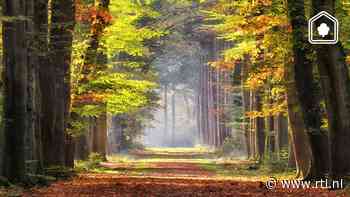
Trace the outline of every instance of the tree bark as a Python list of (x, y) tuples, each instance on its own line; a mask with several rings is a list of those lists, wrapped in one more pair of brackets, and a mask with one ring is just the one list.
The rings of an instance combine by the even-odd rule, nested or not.
[(168, 133), (168, 85), (166, 84), (164, 88), (164, 132), (163, 130), (164, 134), (164, 139), (167, 139)]
[(24, 180), (25, 170), (25, 144), (24, 137), (27, 131), (28, 125), (28, 116), (27, 105), (28, 93), (27, 89), (28, 85), (27, 77), (28, 71), (28, 63), (27, 59), (28, 55), (28, 40), (26, 40), (26, 21), (17, 17), (24, 16), (26, 16), (26, 11), (27, 1), (21, 0), (14, 0), (10, 1), (3, 1), (3, 15), (9, 17), (16, 17), (3, 22), (3, 41), (4, 79), (4, 92), (5, 96), (4, 101), (4, 134), (5, 142), (3, 158), (3, 162), (4, 168), (2, 173), (11, 181), (15, 182)]
[[(53, 160), (54, 160), (55, 154), (52, 154), (53, 148), (51, 145), (55, 145), (54, 141), (55, 139), (55, 129), (54, 131), (55, 125), (56, 114), (54, 106), (54, 100), (56, 99), (55, 82), (55, 72), (53, 64), (49, 64), (48, 44), (47, 40), (48, 26), (48, 13), (44, 13), (36, 16), (36, 20), (42, 20), (43, 25), (39, 27), (42, 35), (40, 35), (41, 50), (42, 54), (39, 58), (39, 64), (41, 65), (39, 71), (40, 87), (42, 91), (46, 93), (41, 95), (41, 124), (42, 122), (41, 129), (42, 141), (44, 166), (50, 166)], [(48, 2), (40, 1), (42, 5), (37, 2), (38, 9), (48, 9)]]
[[(300, 105), (297, 99), (295, 83), (294, 82), (293, 76), (288, 77), (287, 95), (288, 111), (289, 119), (291, 130), (291, 137), (290, 142), (292, 143), (293, 147), (292, 147), (296, 164), (297, 172), (297, 177), (302, 178), (306, 178), (312, 174), (313, 168), (313, 157), (309, 137), (306, 133), (304, 124), (302, 116), (300, 110)], [(293, 70), (289, 68), (289, 75), (294, 75)]]
[(172, 122), (171, 139), (171, 145), (174, 146), (175, 146), (175, 137), (176, 121), (176, 102), (175, 97), (176, 99), (175, 88), (173, 84), (173, 89), (171, 90), (173, 90), (171, 103), (172, 105)]
[[(256, 158), (260, 161), (262, 161), (264, 159), (265, 147), (265, 129), (264, 131), (265, 125), (264, 118), (260, 117), (256, 117), (254, 121), (255, 126), (255, 136), (256, 140), (255, 141), (256, 153), (255, 158)], [(255, 95), (255, 102), (254, 100), (255, 110), (257, 111), (261, 111), (262, 109), (262, 101), (261, 96), (259, 91), (256, 91), (254, 97)]]
[(28, 96), (27, 103), (27, 111), (28, 115), (27, 124), (27, 129), (25, 134), (26, 154), (26, 167), (27, 173), (31, 173), (33, 174), (38, 173), (41, 167), (41, 152), (42, 148), (41, 146), (40, 123), (40, 89), (38, 85), (39, 81), (38, 68), (39, 53), (38, 52), (38, 46), (41, 42), (37, 39), (39, 35), (39, 32), (37, 28), (37, 22), (35, 19), (35, 2), (33, 0), (29, 1), (26, 1), (26, 9), (25, 13), (28, 18), (33, 19), (26, 21), (26, 38), (28, 47), (27, 62), (28, 60), (27, 77), (27, 92)]
[[(322, 163), (320, 155), (324, 154), (320, 148), (322, 144), (319, 137), (321, 133), (321, 120), (319, 102), (317, 99), (315, 83), (313, 77), (313, 69), (312, 62), (308, 57), (311, 53), (310, 46), (308, 46), (308, 42), (306, 37), (307, 33), (307, 22), (305, 16), (305, 8), (303, 0), (289, 0), (288, 5), (289, 15), (292, 27), (294, 62), (293, 68), (289, 72), (292, 81), (288, 82), (295, 88), (289, 88), (290, 91), (296, 91), (294, 92), (289, 92), (290, 96), (294, 97), (297, 99), (288, 104), (290, 108), (290, 120), (292, 124), (294, 142), (296, 143), (295, 149), (297, 164), (300, 164), (299, 158), (300, 149), (296, 146), (310, 144), (310, 152), (307, 157), (302, 159), (309, 160), (307, 168), (298, 168), (304, 178), (317, 177), (321, 176)], [(300, 137), (305, 139), (296, 139)], [(300, 124), (298, 125), (293, 125), (294, 124)]]
[(107, 135), (107, 115), (105, 114), (101, 115), (96, 119), (96, 120), (94, 124), (95, 128), (93, 131), (93, 141), (92, 152), (97, 153), (99, 153), (106, 161), (106, 153)]
[[(329, 126), (329, 141), (330, 157), (331, 161), (329, 167), (330, 175), (334, 178), (339, 178), (350, 172), (350, 148), (349, 150), (350, 142), (350, 86), (349, 71), (345, 60), (346, 56), (341, 43), (336, 44), (338, 45), (325, 45), (316, 47), (319, 72), (321, 76), (321, 83), (325, 97)], [(315, 14), (321, 11), (326, 11), (330, 13), (335, 13), (335, 0), (325, 0), (317, 1), (313, 0), (313, 7)]]
[(250, 101), (249, 97), (250, 91), (246, 89), (245, 85), (244, 85), (248, 75), (248, 58), (246, 57), (247, 59), (243, 62), (246, 62), (240, 67), (242, 67), (241, 72), (241, 78), (242, 96), (243, 114), (244, 118), (243, 125), (243, 130), (246, 142), (247, 156), (248, 158), (252, 157), (252, 152), (250, 139), (251, 134), (250, 129), (249, 118), (246, 117), (245, 113), (249, 111)]
[(50, 53), (49, 64), (51, 68), (47, 68), (54, 74), (49, 73), (45, 73), (46, 77), (53, 76), (48, 80), (51, 82), (45, 81), (41, 82), (50, 84), (48, 88), (53, 88), (53, 94), (52, 92), (47, 95), (43, 95), (43, 99), (45, 99), (45, 107), (44, 105), (45, 112), (44, 116), (48, 115), (48, 122), (44, 130), (45, 136), (44, 154), (45, 160), (45, 166), (56, 165), (65, 165), (66, 152), (65, 149), (66, 129), (68, 125), (70, 102), (70, 68), (73, 36), (72, 33), (74, 29), (75, 14), (74, 9), (74, 0), (69, 0), (65, 1), (51, 0), (51, 13), (50, 40), (49, 51)]
[(287, 134), (289, 135), (289, 141), (288, 154), (289, 152), (288, 157), (288, 167), (291, 168), (296, 168), (296, 163), (295, 156), (294, 145), (292, 140), (293, 138), (291, 134), (292, 133)]

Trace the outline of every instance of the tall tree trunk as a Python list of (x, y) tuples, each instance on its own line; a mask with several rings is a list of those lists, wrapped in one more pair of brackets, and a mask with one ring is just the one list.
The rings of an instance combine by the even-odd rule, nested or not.
[[(201, 109), (202, 111), (201, 106), (201, 101), (200, 94), (202, 93), (197, 92), (195, 96), (196, 101), (195, 104), (196, 102), (195, 108), (197, 108), (193, 111), (195, 111), (196, 124), (197, 134), (196, 132), (197, 136), (197, 139), (199, 144), (203, 144), (202, 138), (201, 125)], [(200, 87), (199, 90), (197, 91), (200, 91)]]
[(208, 102), (208, 136), (209, 144), (210, 146), (214, 146), (215, 137), (214, 133), (215, 129), (214, 125), (215, 111), (214, 107), (213, 88), (214, 90), (213, 81), (213, 70), (211, 66), (209, 64), (208, 66), (208, 84), (207, 88), (208, 88), (207, 92)]
[(171, 145), (174, 146), (175, 146), (175, 137), (176, 121), (176, 102), (175, 97), (176, 99), (175, 88), (173, 84), (173, 90), (171, 103), (172, 105), (172, 122), (171, 139)]
[(35, 20), (28, 20), (26, 26), (26, 36), (28, 47), (28, 55), (27, 59), (28, 63), (27, 76), (27, 90), (28, 94), (27, 105), (27, 111), (28, 115), (27, 124), (27, 128), (25, 136), (26, 150), (26, 168), (28, 173), (37, 173), (40, 168), (41, 152), (42, 146), (41, 148), (40, 126), (40, 122), (39, 118), (40, 114), (40, 109), (38, 104), (40, 104), (40, 90), (38, 84), (39, 81), (38, 76), (38, 56), (37, 47), (40, 43), (37, 39), (39, 33), (36, 27), (37, 26), (34, 13), (35, 7), (35, 2), (31, 0), (32, 1), (26, 1), (26, 16), (29, 18)]
[[(217, 147), (221, 144), (220, 142), (222, 129), (223, 129), (221, 125), (220, 124), (222, 120), (221, 119), (221, 112), (222, 114), (221, 108), (222, 110), (221, 101), (221, 90), (220, 86), (222, 85), (221, 82), (221, 70), (219, 69), (215, 69), (216, 76), (213, 76), (216, 78), (214, 84), (215, 84), (216, 92), (215, 99), (216, 97), (216, 101), (215, 118), (216, 116), (215, 123), (215, 136), (216, 140), (215, 143), (215, 147)], [(221, 42), (215, 40), (215, 42), (219, 42), (219, 44), (218, 44), (219, 46)], [(219, 50), (220, 49), (216, 49), (217, 54)]]
[[(56, 165), (66, 165), (65, 158), (66, 158), (65, 143), (65, 139), (71, 137), (66, 135), (66, 129), (68, 125), (70, 102), (70, 68), (73, 36), (72, 33), (74, 29), (75, 14), (74, 9), (74, 0), (61, 1), (55, 0), (51, 0), (51, 10), (50, 43), (49, 47), (50, 55), (50, 63), (52, 67), (52, 71), (54, 72), (54, 78), (51, 78), (54, 88), (54, 97), (50, 96), (47, 101), (48, 107), (53, 108), (54, 118), (52, 127), (43, 132), (50, 132), (46, 139), (47, 140), (45, 148), (50, 150), (46, 150), (45, 166)], [(46, 98), (46, 95), (42, 96)]]
[(248, 57), (246, 57), (246, 58), (243, 65), (242, 64), (241, 73), (241, 83), (242, 95), (243, 115), (244, 116), (243, 123), (243, 130), (246, 142), (247, 153), (247, 157), (250, 158), (252, 155), (251, 145), (250, 138), (251, 134), (249, 126), (249, 118), (246, 117), (245, 113), (249, 111), (250, 101), (249, 97), (250, 93), (250, 92), (244, 85), (248, 75)]
[(168, 133), (168, 86), (167, 83), (164, 87), (164, 132), (163, 130), (164, 134), (164, 139), (167, 139)]
[[(330, 160), (330, 175), (336, 178), (341, 177), (350, 172), (350, 148), (349, 150), (350, 142), (350, 83), (348, 67), (345, 60), (346, 56), (341, 43), (336, 44), (338, 45), (324, 45), (316, 47), (319, 71), (321, 75), (322, 86), (325, 96), (329, 126)], [(313, 9), (316, 14), (321, 11), (326, 11), (330, 13), (335, 13), (335, 0), (325, 0), (317, 1), (313, 0)]]
[[(292, 27), (294, 60), (293, 70), (292, 68), (289, 73), (292, 81), (289, 83), (295, 83), (295, 89), (291, 88), (288, 90), (292, 91), (296, 91), (296, 93), (290, 93), (297, 97), (293, 104), (298, 106), (291, 106), (293, 103), (289, 103), (290, 107), (294, 107), (289, 110), (290, 114), (290, 120), (292, 124), (300, 124), (298, 125), (292, 125), (293, 133), (298, 134), (300, 131), (306, 134), (300, 134), (304, 137), (309, 136), (301, 143), (297, 141), (301, 139), (294, 139), (296, 144), (295, 153), (300, 154), (298, 145), (306, 145), (306, 143), (311, 144), (310, 149), (309, 158), (302, 158), (310, 161), (306, 169), (301, 168), (302, 174), (305, 178), (316, 177), (320, 177), (321, 175), (322, 163), (320, 155), (324, 154), (321, 148), (322, 144), (319, 137), (321, 133), (321, 120), (319, 104), (318, 96), (316, 94), (317, 91), (315, 85), (313, 77), (313, 69), (312, 62), (308, 57), (311, 53), (310, 46), (308, 46), (307, 36), (307, 22), (305, 16), (305, 8), (303, 0), (289, 0), (288, 5), (289, 15)], [(294, 120), (300, 117), (303, 124), (299, 123)], [(298, 109), (298, 112), (292, 112), (292, 109)], [(300, 159), (296, 154), (296, 160)], [(297, 117), (295, 117), (296, 113), (299, 113)], [(296, 129), (303, 129), (297, 131)]]
[[(47, 38), (48, 18), (47, 13), (41, 15), (37, 15), (36, 18), (38, 20), (42, 20), (43, 25), (39, 27), (42, 35), (40, 36), (41, 48), (42, 55), (39, 59), (39, 64), (42, 65), (39, 70), (40, 86), (41, 90), (45, 91), (45, 94), (41, 94), (41, 129), (43, 152), (44, 166), (48, 166), (52, 164), (56, 155), (51, 153), (54, 151), (52, 146), (56, 146), (55, 139), (55, 124), (56, 114), (54, 106), (54, 102), (56, 98), (55, 83), (55, 76), (55, 72), (53, 64), (49, 63), (48, 45)], [(48, 2), (38, 0), (42, 3), (42, 9), (48, 9)], [(40, 6), (39, 2), (37, 2), (37, 6)]]
[(294, 74), (293, 67), (285, 69), (288, 69), (288, 78), (287, 95), (288, 111), (289, 119), (291, 130), (291, 137), (290, 141), (292, 144), (292, 149), (294, 154), (294, 158), (296, 163), (297, 173), (297, 177), (304, 178), (308, 177), (312, 173), (313, 169), (313, 157), (309, 137), (305, 131), (305, 128), (302, 116), (300, 110), (300, 105), (298, 101), (296, 93), (296, 89), (294, 79)]
[(204, 89), (202, 93), (204, 94), (202, 95), (203, 101), (203, 130), (205, 133), (205, 141), (206, 145), (210, 145), (210, 139), (209, 116), (210, 111), (209, 110), (209, 95), (208, 97), (209, 92), (208, 89), (209, 91), (208, 85), (209, 87), (209, 67), (206, 63), (206, 65), (204, 65), (203, 79), (203, 89)]
[(88, 144), (87, 139), (85, 135), (82, 135), (75, 139), (75, 143), (74, 144), (75, 146), (74, 151), (75, 159), (80, 160), (84, 160), (88, 158)]
[(295, 156), (294, 145), (292, 140), (293, 138), (291, 134), (292, 133), (287, 134), (289, 135), (289, 140), (288, 155), (288, 167), (291, 168), (296, 168), (296, 163)]
[(23, 181), (25, 173), (25, 143), (24, 139), (28, 126), (28, 118), (27, 105), (28, 93), (27, 89), (28, 85), (27, 77), (28, 71), (28, 63), (27, 59), (28, 55), (28, 42), (26, 39), (26, 21), (18, 17), (26, 15), (26, 11), (27, 1), (23, 0), (13, 0), (11, 1), (3, 1), (2, 10), (3, 8), (3, 15), (7, 17), (16, 17), (7, 21), (3, 21), (3, 56), (5, 72), (4, 73), (4, 92), (5, 96), (4, 113), (4, 134), (5, 142), (3, 158), (3, 162), (4, 168), (2, 173), (11, 181)]
[[(250, 139), (249, 143), (251, 154), (251, 158), (257, 159), (254, 157), (257, 155), (256, 138), (255, 126), (254, 122), (255, 118), (251, 117), (249, 117), (249, 131)], [(249, 110), (247, 111), (254, 111), (255, 98), (255, 94), (253, 90), (248, 90), (250, 91), (249, 98)]]
[[(34, 134), (35, 138), (35, 143), (34, 150), (35, 158), (33, 158), (37, 164), (37, 171), (40, 171), (43, 167), (44, 158), (43, 153), (43, 131), (42, 122), (43, 118), (42, 101), (42, 90), (45, 90), (45, 96), (47, 91), (51, 90), (44, 89), (42, 81), (42, 75), (46, 74), (42, 73), (48, 66), (48, 58), (47, 60), (48, 52), (48, 0), (34, 0), (33, 16), (34, 30), (34, 54), (30, 54), (36, 58), (34, 68), (34, 77), (33, 81), (35, 82), (34, 88), (35, 94), (34, 92), (35, 113), (35, 117), (33, 121), (35, 122)], [(48, 81), (44, 79), (45, 83)]]
[[(259, 160), (263, 160), (265, 151), (265, 129), (264, 131), (265, 125), (264, 118), (260, 117), (256, 117), (254, 121), (255, 133), (255, 139), (256, 137), (255, 144), (256, 142), (255, 146), (257, 150), (256, 153), (255, 157)], [(262, 109), (262, 104), (261, 93), (258, 91), (256, 91), (254, 96), (255, 102), (254, 100), (255, 110), (257, 111), (261, 111)]]
[(92, 136), (93, 136), (93, 148), (92, 152), (99, 153), (106, 161), (106, 154), (107, 136), (107, 114), (102, 114), (104, 115), (101, 115), (95, 120), (94, 125), (95, 126), (93, 132), (94, 132)]
[(186, 111), (186, 119), (187, 123), (190, 123), (193, 117), (192, 118), (191, 107), (190, 102), (188, 97), (185, 92), (184, 94), (183, 92), (183, 97), (185, 105)]

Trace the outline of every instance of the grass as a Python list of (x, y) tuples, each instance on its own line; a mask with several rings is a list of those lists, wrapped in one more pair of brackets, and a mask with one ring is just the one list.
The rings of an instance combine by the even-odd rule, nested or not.
[(295, 171), (291, 170), (280, 171), (272, 173), (270, 169), (260, 165), (260, 167), (253, 163), (241, 163), (237, 162), (236, 164), (218, 163), (204, 163), (200, 164), (201, 167), (216, 174), (216, 178), (221, 179), (227, 179), (243, 181), (264, 181), (269, 180), (272, 176), (280, 180), (289, 179), (293, 179), (295, 176)]
[(209, 163), (215, 161), (215, 159), (205, 158), (191, 158), (187, 159), (169, 158), (150, 157), (148, 158), (136, 158), (131, 156), (121, 155), (115, 155), (107, 157), (108, 161), (112, 162), (121, 163), (163, 163), (171, 162), (184, 163)]
[(207, 147), (201, 146), (198, 146), (194, 147), (177, 147), (171, 148), (155, 147), (151, 147), (144, 149), (147, 151), (153, 152), (156, 153), (184, 153), (182, 154), (191, 153), (213, 153), (214, 151)]

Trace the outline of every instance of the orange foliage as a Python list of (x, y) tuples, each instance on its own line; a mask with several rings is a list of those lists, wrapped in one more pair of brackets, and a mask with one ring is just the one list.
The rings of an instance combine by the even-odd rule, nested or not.
[(285, 115), (286, 115), (287, 111), (287, 101), (285, 100), (281, 101), (283, 102), (272, 103), (274, 104), (270, 104), (267, 106), (263, 106), (265, 107), (261, 110), (263, 111), (249, 111), (245, 113), (246, 117), (251, 118), (261, 118), (270, 116)]
[(231, 62), (221, 61), (217, 61), (213, 62), (209, 62), (209, 65), (217, 69), (227, 70), (231, 70), (234, 69), (235, 64)]
[(284, 68), (282, 67), (272, 67), (274, 68), (269, 67), (260, 68), (258, 72), (251, 73), (246, 82), (246, 85), (251, 89), (257, 89), (261, 87), (265, 84), (266, 80), (271, 79), (282, 81), (284, 77)]
[(271, 6), (272, 4), (272, 0), (257, 0), (256, 3), (256, 4), (266, 6)]
[(246, 112), (245, 115), (250, 118), (253, 118), (264, 117), (264, 116), (263, 112), (255, 111), (248, 111), (250, 112)]
[(91, 17), (90, 16), (89, 11), (89, 7), (85, 5), (80, 1), (82, 0), (77, 0), (75, 1), (76, 17), (76, 21), (81, 22), (89, 22)]
[(106, 24), (110, 23), (112, 19), (112, 15), (110, 14), (108, 10), (104, 9), (97, 8), (96, 6), (92, 6), (84, 5), (85, 4), (80, 1), (82, 0), (76, 0), (76, 20), (79, 22), (87, 23), (91, 23), (94, 25), (98, 20), (98, 23), (102, 23)]
[(104, 9), (100, 9), (96, 7), (91, 7), (89, 10), (90, 17), (94, 22), (97, 18), (98, 19), (105, 24), (107, 24), (111, 22), (112, 18), (112, 16), (108, 10)]
[(72, 103), (74, 103), (74, 105), (89, 104), (96, 104), (103, 103), (106, 97), (107, 96), (103, 94), (87, 93), (86, 94), (80, 95), (73, 95), (72, 98)]

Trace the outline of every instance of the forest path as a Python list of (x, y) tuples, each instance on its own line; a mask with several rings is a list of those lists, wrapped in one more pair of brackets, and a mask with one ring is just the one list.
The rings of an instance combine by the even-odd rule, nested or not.
[(221, 163), (210, 157), (211, 153), (205, 152), (195, 152), (184, 150), (180, 151), (149, 150), (140, 152), (132, 152), (133, 157), (118, 156), (110, 157), (108, 162), (101, 163), (102, 168), (97, 169), (92, 173), (82, 173), (70, 180), (57, 182), (46, 188), (42, 188), (34, 189), (23, 196), (27, 197), (32, 196), (45, 196), (49, 197), (57, 196), (67, 197), (90, 196), (102, 197), (103, 196), (130, 196), (141, 197), (145, 196), (174, 197), (211, 196), (219, 197), (230, 196), (234, 197), (245, 196), (315, 196), (335, 196), (335, 192), (330, 192), (323, 190), (295, 190), (291, 193), (286, 193), (287, 191), (282, 189), (268, 190), (260, 180), (267, 179), (254, 168), (248, 170), (247, 167), (251, 166), (251, 162), (242, 160), (233, 161), (230, 163)]

